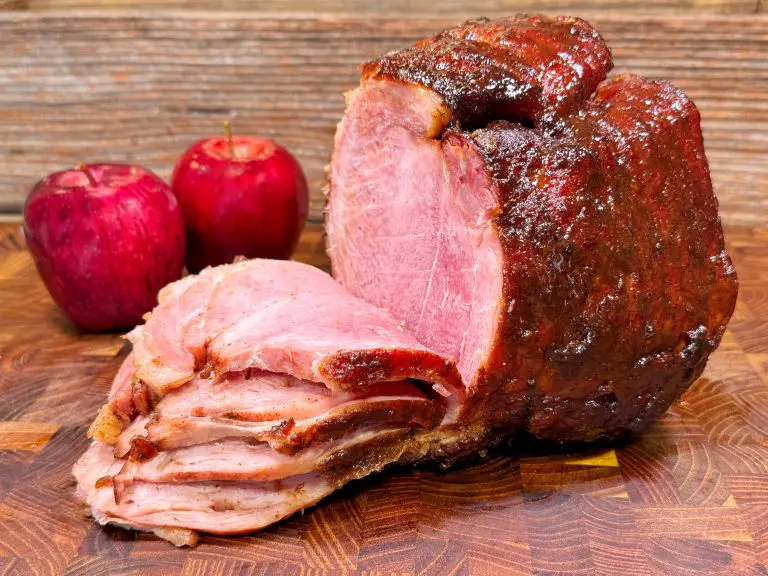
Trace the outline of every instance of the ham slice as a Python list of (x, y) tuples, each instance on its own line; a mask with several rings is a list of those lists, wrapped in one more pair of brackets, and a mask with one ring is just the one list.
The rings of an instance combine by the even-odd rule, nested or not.
[(181, 483), (193, 481), (234, 480), (262, 481), (267, 480), (278, 480), (312, 472), (325, 462), (332, 461), (337, 455), (363, 451), (389, 438), (402, 438), (404, 430), (391, 431), (376, 429), (351, 435), (347, 438), (323, 443), (315, 447), (305, 449), (294, 455), (286, 455), (273, 450), (266, 444), (252, 445), (235, 440), (218, 442), (159, 453), (145, 462), (127, 461), (113, 479), (119, 489), (114, 490), (117, 498), (121, 500), (120, 493), (126, 486), (136, 482), (171, 483)]
[(194, 530), (220, 534), (233, 534), (250, 532), (271, 524), (300, 509), (310, 506), (334, 490), (338, 486), (319, 473), (297, 476), (290, 479), (264, 482), (223, 482), (170, 484), (156, 483), (136, 483), (125, 489), (120, 505), (116, 501), (113, 486), (107, 479), (125, 464), (115, 459), (111, 447), (95, 441), (77, 463), (73, 471), (77, 481), (81, 498), (90, 505), (95, 519), (102, 524), (111, 523), (140, 530), (151, 531), (177, 545), (193, 545), (197, 540)]
[(419, 399), (407, 396), (373, 396), (338, 406), (321, 415), (297, 421), (290, 418), (286, 420), (259, 422), (241, 421), (218, 417), (187, 417), (149, 422), (146, 426), (146, 434), (140, 434), (161, 449), (166, 450), (233, 438), (265, 442), (279, 452), (291, 453), (312, 444), (334, 438), (357, 429), (363, 429), (378, 422), (405, 425), (416, 423), (425, 428), (431, 428), (439, 422), (442, 410), (427, 398)]
[[(422, 345), (385, 312), (349, 294), (328, 275), (313, 267), (293, 262), (254, 260), (204, 270), (195, 281), (182, 280), (182, 285), (167, 287), (158, 307), (148, 318), (146, 324), (127, 335), (136, 350), (136, 375), (157, 395), (161, 396), (193, 379), (197, 370), (208, 368), (218, 374), (254, 368), (322, 383), (333, 389), (408, 378), (458, 383), (458, 374), (453, 363)], [(460, 384), (454, 384), (454, 393), (460, 392)]]
[(373, 384), (363, 390), (333, 392), (321, 384), (299, 380), (291, 376), (260, 372), (254, 375), (228, 374), (218, 380), (212, 378), (196, 378), (187, 385), (170, 393), (157, 404), (151, 418), (137, 418), (119, 437), (115, 445), (116, 456), (125, 457), (131, 452), (135, 438), (149, 440), (156, 448), (167, 450), (235, 437), (270, 443), (275, 450), (290, 452), (316, 441), (336, 437), (345, 432), (379, 421), (406, 425), (413, 422), (425, 427), (433, 427), (441, 421), (445, 413), (444, 403), (432, 402), (420, 389), (406, 381)]

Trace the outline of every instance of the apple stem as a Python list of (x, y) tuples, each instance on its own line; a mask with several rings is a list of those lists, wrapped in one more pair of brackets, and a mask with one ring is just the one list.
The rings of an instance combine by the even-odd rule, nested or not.
[(93, 175), (90, 171), (88, 167), (85, 163), (80, 162), (75, 165), (75, 169), (84, 173), (86, 176), (90, 184), (95, 187), (98, 185)]
[(233, 143), (233, 134), (232, 121), (227, 119), (224, 123), (224, 127), (228, 144), (230, 154), (234, 159), (235, 155), (235, 151)]

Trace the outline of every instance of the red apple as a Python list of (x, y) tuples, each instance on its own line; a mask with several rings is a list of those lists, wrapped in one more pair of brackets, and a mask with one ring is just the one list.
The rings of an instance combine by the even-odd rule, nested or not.
[(306, 220), (308, 208), (308, 186), (300, 165), (290, 153), (271, 140), (242, 136), (232, 136), (229, 126), (227, 135), (198, 141), (185, 152), (176, 165), (172, 179), (172, 188), (179, 201), (187, 227), (187, 269), (194, 273), (205, 267), (231, 262), (237, 255), (252, 258), (288, 259), (293, 253)]
[(74, 169), (51, 174), (37, 183), (27, 199), (24, 210), (24, 228), (27, 244), (42, 278), (55, 302), (80, 328), (95, 331), (131, 327), (140, 322), (143, 315), (157, 305), (157, 293), (164, 285), (181, 277), (185, 245), (185, 230), (178, 202), (165, 182), (144, 167), (118, 164), (80, 165)]

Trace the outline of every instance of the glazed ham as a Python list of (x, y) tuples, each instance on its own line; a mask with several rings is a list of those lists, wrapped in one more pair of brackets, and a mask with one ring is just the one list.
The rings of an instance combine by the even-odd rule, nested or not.
[(500, 432), (523, 429), (555, 440), (589, 440), (642, 430), (696, 379), (719, 342), (736, 303), (737, 278), (724, 244), (703, 146), (698, 110), (686, 95), (668, 83), (624, 74), (605, 81), (612, 62), (606, 43), (584, 20), (563, 17), (523, 16), (499, 20), (470, 22), (364, 65), (360, 86), (347, 95), (347, 110), (337, 130), (331, 166), (327, 222), (328, 246), (335, 277), (353, 293), (387, 310), (425, 345), (455, 360), (468, 392), (461, 420), (481, 421)]
[(415, 450), (418, 433), (454, 425), (465, 393), (454, 361), (427, 349), (383, 311), (349, 294), (325, 272), (299, 263), (255, 260), (212, 268), (168, 286), (161, 292), (159, 305), (143, 325), (128, 335), (134, 347), (116, 376), (108, 401), (91, 427), (92, 446), (74, 468), (80, 491), (97, 520), (153, 531), (179, 544), (193, 543), (195, 530), (223, 533), (250, 532), (309, 505), (346, 482), (373, 472)]
[(556, 440), (611, 438), (647, 427), (697, 377), (720, 340), (735, 305), (738, 280), (724, 245), (695, 106), (683, 93), (667, 83), (626, 75), (605, 80), (612, 63), (606, 43), (588, 24), (577, 18), (525, 17), (472, 21), (364, 65), (360, 86), (347, 95), (347, 109), (337, 131), (331, 165), (327, 233), (335, 280), (317, 269), (295, 263), (253, 260), (206, 270), (165, 287), (148, 321), (127, 336), (134, 345), (89, 433), (95, 442), (74, 468), (79, 490), (97, 520), (154, 532), (178, 545), (194, 543), (197, 531), (231, 534), (253, 531), (312, 504), (345, 483), (392, 464), (434, 459), (446, 464), (521, 431)]

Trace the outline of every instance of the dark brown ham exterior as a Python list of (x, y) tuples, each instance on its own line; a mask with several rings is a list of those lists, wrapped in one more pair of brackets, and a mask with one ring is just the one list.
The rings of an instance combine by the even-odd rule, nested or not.
[(363, 66), (363, 78), (390, 78), (427, 87), (441, 95), (450, 108), (454, 119), (463, 126), (471, 126), (497, 119), (536, 121), (565, 113), (576, 108), (589, 96), (611, 67), (610, 53), (604, 41), (589, 24), (578, 18), (534, 16), (518, 16), (494, 21), (484, 20), (470, 21), (418, 43), (413, 47), (387, 55)]
[[(484, 423), (499, 436), (523, 429), (557, 440), (590, 440), (643, 429), (696, 379), (719, 342), (736, 303), (737, 278), (724, 244), (695, 105), (672, 85), (623, 74), (598, 86), (612, 65), (605, 43), (589, 25), (575, 18), (533, 17), (472, 21), (364, 66), (360, 89), (347, 96), (348, 110), (338, 130), (331, 167), (328, 218), (329, 251), (336, 277), (355, 294), (389, 310), (428, 345), (455, 358), (469, 391), (463, 421)], [(424, 312), (467, 290), (459, 276), (468, 274), (442, 260), (447, 244), (439, 239), (475, 224), (496, 238), (474, 243), (494, 253), (502, 281), (500, 290), (471, 287), (475, 301), (463, 306), (471, 313), (456, 313), (462, 327), (490, 323), (492, 336), (480, 362), (469, 364), (449, 336), (435, 336), (442, 326), (423, 323)], [(445, 222), (449, 209), (435, 210), (440, 218), (418, 220), (419, 229), (437, 235), (431, 271), (418, 317), (411, 304), (390, 296), (422, 281), (401, 255), (424, 251), (422, 238), (403, 245), (398, 221), (420, 217), (415, 213), (390, 213), (429, 194), (448, 196), (420, 211), (490, 195), (484, 223), (469, 219)], [(402, 149), (423, 151), (424, 160), (413, 164), (424, 176), (403, 171)], [(441, 309), (440, 317), (450, 327), (456, 307)], [(467, 270), (466, 254), (480, 253), (468, 239), (463, 262)], [(434, 293), (435, 278), (441, 279), (446, 293)], [(369, 241), (370, 229), (376, 229), (378, 245)], [(451, 168), (457, 155), (464, 174)], [(481, 164), (486, 180), (472, 171)], [(475, 187), (472, 195), (463, 188), (468, 181)], [(421, 93), (431, 91), (434, 106)]]

